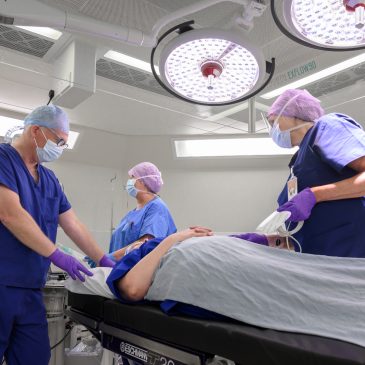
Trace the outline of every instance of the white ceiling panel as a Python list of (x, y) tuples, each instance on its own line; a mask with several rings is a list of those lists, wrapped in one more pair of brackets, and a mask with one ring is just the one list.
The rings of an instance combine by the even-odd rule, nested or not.
[[(104, 41), (90, 37), (82, 37), (88, 42), (95, 44), (97, 48), (99, 70), (96, 85), (97, 89), (96, 93), (73, 110), (68, 110), (73, 123), (113, 133), (129, 135), (190, 135), (211, 133), (220, 134), (240, 134), (246, 130), (249, 116), (248, 109), (242, 104), (243, 110), (235, 111), (235, 105), (220, 107), (210, 107), (194, 105), (166, 95), (150, 74), (143, 74), (124, 66), (118, 67), (107, 65), (100, 58), (112, 45), (116, 50), (148, 62), (151, 49)], [(0, 49), (0, 107), (25, 112), (47, 101), (47, 95), (54, 79), (53, 64), (58, 52), (62, 50), (63, 45), (60, 40), (55, 42), (48, 52), (40, 38), (25, 38), (31, 42), (32, 54), (5, 42)], [(136, 28), (148, 33), (157, 21), (168, 14), (199, 1), (195, 0), (39, 0), (40, 2), (112, 24)], [(254, 19), (254, 27), (248, 35), (251, 42), (257, 44), (262, 50), (267, 60), (276, 57), (277, 71), (268, 89), (277, 82), (276, 77), (281, 75), (310, 59), (326, 58), (329, 63), (346, 56), (312, 49), (299, 45), (281, 34), (274, 23), (268, 7), (262, 16)], [(329, 111), (346, 112), (363, 122), (364, 81), (363, 66), (360, 66), (350, 74), (338, 75), (312, 87)], [(186, 17), (172, 21), (167, 27), (187, 19), (194, 19), (199, 27), (227, 28), (235, 14), (243, 10), (239, 5), (226, 1)], [(260, 114), (257, 110), (256, 130), (263, 129)], [(271, 104), (273, 100), (264, 100), (258, 97), (256, 102)], [(15, 35), (14, 42), (25, 42)], [(232, 108), (232, 112), (224, 112)]]

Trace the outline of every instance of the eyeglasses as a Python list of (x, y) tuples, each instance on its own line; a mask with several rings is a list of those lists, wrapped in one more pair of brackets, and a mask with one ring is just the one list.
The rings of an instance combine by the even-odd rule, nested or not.
[(56, 143), (57, 146), (65, 149), (69, 146), (68, 145), (63, 138), (59, 137), (52, 129), (48, 128), (47, 128), (57, 139), (55, 143)]
[(274, 122), (275, 121), (269, 120), (269, 119), (267, 114), (261, 113), (262, 119), (264, 121), (265, 125), (268, 130), (269, 132), (273, 126)]

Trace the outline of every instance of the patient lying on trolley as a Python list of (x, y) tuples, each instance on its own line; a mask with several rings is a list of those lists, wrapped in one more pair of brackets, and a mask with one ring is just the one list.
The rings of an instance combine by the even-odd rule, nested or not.
[(262, 244), (253, 244), (248, 238), (260, 243), (254, 236), (240, 235), (234, 237), (213, 235), (211, 230), (203, 227), (194, 227), (173, 234), (164, 239), (152, 239), (135, 248), (121, 259), (110, 272), (100, 268), (93, 269), (102, 272), (101, 279), (96, 283), (97, 272), (83, 283), (77, 283), (81, 286), (98, 287), (107, 291), (105, 297), (116, 298), (125, 303), (137, 303), (143, 301), (156, 302), (165, 313), (182, 313), (191, 316), (206, 318), (232, 319), (252, 325), (271, 329), (317, 335), (338, 339), (365, 346), (365, 303), (364, 299), (365, 287), (365, 259), (323, 256), (299, 253), (292, 250), (277, 249), (273, 247), (287, 248), (286, 239), (282, 240), (277, 237), (270, 237)]
[(247, 234), (234, 237), (212, 235), (211, 230), (203, 227), (194, 227), (171, 235), (160, 242), (151, 240), (129, 254), (114, 267), (107, 280), (110, 290), (123, 302), (146, 300), (159, 303), (162, 310), (168, 313), (181, 313), (204, 318), (230, 318), (260, 327), (286, 331), (311, 334), (335, 338), (365, 346), (365, 303), (364, 299), (365, 287), (365, 259), (334, 257), (304, 254), (290, 250), (280, 250), (269, 246), (286, 248), (286, 239), (279, 241), (274, 237), (269, 237), (267, 244), (254, 244), (246, 239), (249, 238), (257, 243), (257, 237)]
[[(195, 226), (185, 230), (174, 233), (163, 240), (155, 239), (146, 242), (143, 250), (132, 253), (131, 258), (136, 260), (135, 264), (120, 280), (114, 281), (114, 277), (117, 276), (118, 268), (116, 267), (115, 272), (108, 281), (109, 286), (118, 292), (122, 298), (128, 301), (139, 301), (144, 298), (151, 284), (153, 276), (158, 266), (161, 259), (171, 247), (188, 239), (194, 237), (212, 236), (213, 234), (211, 229), (199, 226)], [(293, 249), (292, 243), (286, 243), (286, 239), (279, 236), (268, 236), (252, 233), (231, 236), (255, 243), (283, 249)], [(139, 249), (140, 245), (134, 248)], [(124, 261), (129, 262), (127, 258)]]

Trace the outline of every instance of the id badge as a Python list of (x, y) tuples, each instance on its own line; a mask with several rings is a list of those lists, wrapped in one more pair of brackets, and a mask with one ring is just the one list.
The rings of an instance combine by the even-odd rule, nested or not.
[(293, 176), (288, 180), (287, 184), (287, 188), (288, 200), (292, 199), (296, 194), (297, 196), (298, 190), (297, 177)]

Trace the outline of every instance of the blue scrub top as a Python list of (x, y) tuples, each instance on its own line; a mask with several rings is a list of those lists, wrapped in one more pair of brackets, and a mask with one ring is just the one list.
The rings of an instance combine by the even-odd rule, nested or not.
[[(141, 259), (147, 255), (160, 244), (163, 238), (154, 238), (144, 243), (138, 248), (133, 250), (116, 263), (108, 277), (106, 282), (115, 297), (124, 303), (135, 304), (139, 304), (145, 301), (134, 302), (123, 299), (117, 287), (118, 281), (124, 277)], [(172, 314), (178, 313), (200, 318), (218, 319), (225, 320), (227, 317), (221, 315), (189, 304), (178, 302), (174, 300), (167, 299), (159, 303), (161, 308), (165, 313)]]
[[(17, 151), (10, 144), (0, 144), (0, 184), (18, 194), (21, 205), (32, 217), (46, 236), (54, 243), (56, 238), (59, 215), (69, 210), (71, 206), (63, 192), (58, 180), (52, 171), (41, 165), (38, 165), (39, 182), (36, 183)], [(14, 286), (25, 288), (40, 288), (44, 286), (46, 279), (50, 261), (27, 247), (21, 242), (0, 222), (0, 285)]]
[(158, 196), (140, 209), (135, 209), (129, 212), (121, 221), (119, 225), (113, 233), (111, 238), (109, 252), (113, 252), (134, 242), (143, 236), (148, 234), (154, 237), (164, 238), (171, 234), (176, 232), (176, 227), (172, 217), (166, 204)]
[[(298, 192), (308, 187), (312, 187), (334, 183), (358, 175), (358, 172), (346, 166), (351, 162), (365, 155), (365, 133), (359, 124), (346, 115), (332, 113), (324, 116), (317, 120), (312, 128), (308, 131), (300, 145), (295, 161), (292, 165), (294, 174), (298, 179)], [(301, 243), (303, 251), (306, 253), (345, 257), (365, 257), (365, 236), (363, 228), (365, 227), (365, 197), (348, 199), (321, 202), (315, 205), (310, 216), (305, 222), (303, 227), (294, 237)], [(287, 201), (287, 190), (286, 185), (278, 198), (279, 206)]]

